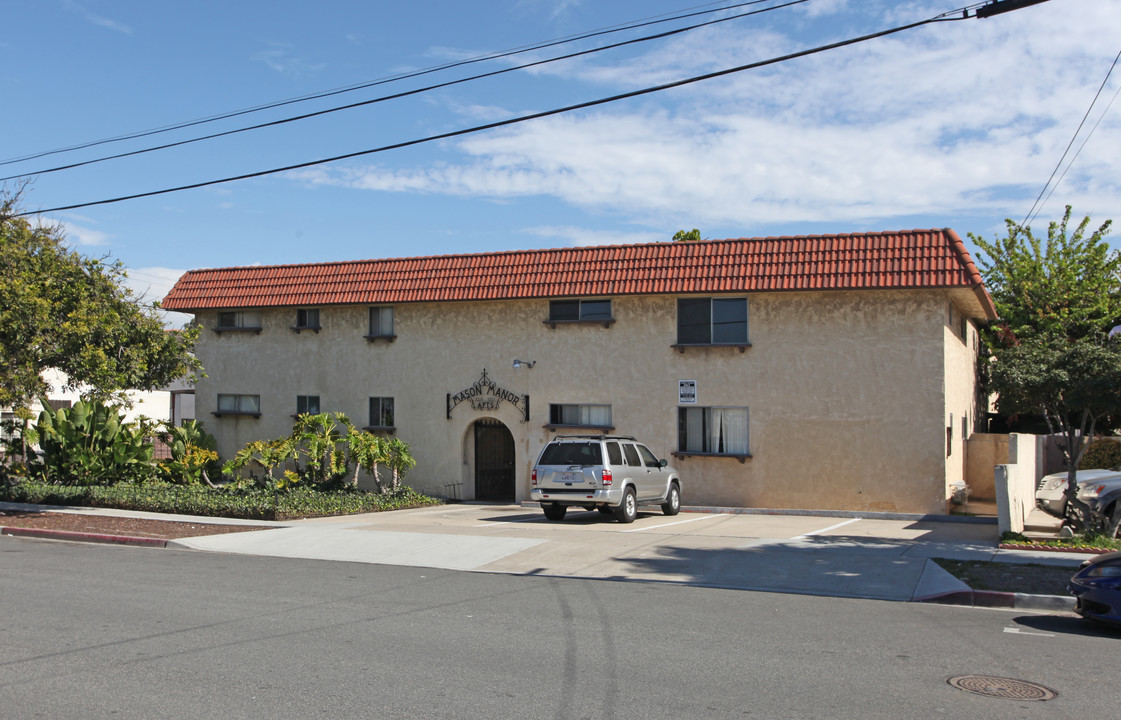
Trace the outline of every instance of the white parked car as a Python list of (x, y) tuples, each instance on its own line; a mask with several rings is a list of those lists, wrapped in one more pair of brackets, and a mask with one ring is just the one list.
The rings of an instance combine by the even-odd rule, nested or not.
[[(1066, 503), (1067, 473), (1066, 470), (1046, 476), (1040, 480), (1035, 494), (1037, 507), (1056, 517), (1065, 518)], [(1091, 485), (1100, 486), (1116, 486), (1121, 487), (1121, 464), (1108, 469), (1079, 470), (1076, 477), (1080, 493), (1087, 487)]]

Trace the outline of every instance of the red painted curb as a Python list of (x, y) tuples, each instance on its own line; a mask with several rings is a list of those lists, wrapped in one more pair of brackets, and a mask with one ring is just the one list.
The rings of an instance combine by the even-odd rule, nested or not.
[(166, 547), (167, 540), (160, 538), (149, 538), (73, 532), (67, 531), (17, 527), (0, 527), (0, 534), (15, 536), (20, 536), (72, 541), (105, 543), (162, 548)]

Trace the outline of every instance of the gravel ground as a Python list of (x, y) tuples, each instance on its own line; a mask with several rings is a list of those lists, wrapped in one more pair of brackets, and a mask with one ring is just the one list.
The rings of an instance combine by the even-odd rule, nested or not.
[(958, 561), (938, 559), (936, 561), (940, 566), (963, 581), (973, 590), (985, 590), (1034, 594), (1069, 596), (1067, 585), (1076, 568), (1066, 566), (969, 561)]
[(0, 527), (19, 527), (133, 537), (170, 539), (260, 530), (261, 526), (252, 526), (181, 522), (139, 518), (52, 512), (22, 512), (0, 511)]

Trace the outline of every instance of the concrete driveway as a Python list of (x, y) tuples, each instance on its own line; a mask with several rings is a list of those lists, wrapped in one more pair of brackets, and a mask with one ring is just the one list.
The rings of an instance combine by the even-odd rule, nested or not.
[(968, 588), (929, 560), (936, 557), (946, 558), (1078, 564), (1075, 558), (998, 551), (996, 524), (922, 519), (878, 519), (769, 514), (691, 513), (666, 518), (659, 511), (641, 512), (634, 524), (623, 525), (597, 512), (571, 511), (563, 522), (548, 522), (538, 509), (513, 505), (460, 504), (397, 512), (295, 521), (267, 531), (218, 535), (174, 541), (168, 544), (199, 550), (518, 574), (678, 583), (716, 587), (907, 601)]

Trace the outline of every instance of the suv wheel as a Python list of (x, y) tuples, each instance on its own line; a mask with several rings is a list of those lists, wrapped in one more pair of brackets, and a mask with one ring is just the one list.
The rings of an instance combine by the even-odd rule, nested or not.
[(567, 508), (566, 506), (554, 503), (542, 504), (543, 513), (549, 521), (562, 521), (566, 514)]
[(625, 524), (633, 523), (637, 516), (637, 502), (635, 492), (633, 488), (629, 487), (625, 491), (622, 501), (615, 511), (615, 516), (618, 521)]
[(680, 491), (677, 483), (671, 483), (665, 502), (661, 506), (664, 515), (669, 516), (677, 515), (680, 509)]

